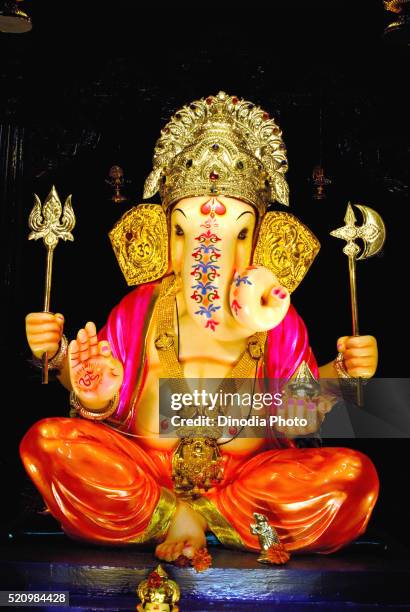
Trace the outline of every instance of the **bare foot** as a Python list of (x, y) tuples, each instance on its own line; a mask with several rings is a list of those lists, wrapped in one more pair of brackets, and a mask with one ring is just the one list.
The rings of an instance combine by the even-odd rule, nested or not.
[(174, 517), (169, 529), (165, 540), (156, 547), (155, 553), (158, 558), (170, 562), (175, 560), (182, 554), (189, 558), (193, 557), (196, 551), (205, 546), (206, 542), (205, 532), (207, 527), (206, 520), (185, 502), (179, 500)]

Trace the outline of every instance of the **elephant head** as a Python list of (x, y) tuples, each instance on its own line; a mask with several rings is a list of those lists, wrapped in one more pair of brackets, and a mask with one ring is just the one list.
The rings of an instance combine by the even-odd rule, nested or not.
[(197, 325), (221, 340), (233, 340), (275, 327), (285, 317), (289, 304), (289, 295), (300, 283), (314, 259), (320, 247), (316, 237), (293, 215), (283, 212), (268, 212), (261, 219), (257, 209), (242, 200), (226, 196), (182, 198), (165, 212), (157, 204), (142, 204), (125, 213), (110, 232), (110, 238), (120, 266), (129, 285), (136, 285), (155, 280), (173, 272), (181, 278), (184, 303), (187, 311)]

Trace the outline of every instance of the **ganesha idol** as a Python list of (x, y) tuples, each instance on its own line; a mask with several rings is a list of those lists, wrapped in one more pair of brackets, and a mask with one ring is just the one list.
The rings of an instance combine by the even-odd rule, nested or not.
[(61, 383), (71, 391), (71, 416), (41, 419), (23, 437), (19, 450), (27, 472), (42, 495), (49, 512), (73, 539), (105, 545), (154, 544), (156, 557), (171, 562), (183, 555), (191, 559), (206, 543), (206, 534), (212, 532), (225, 547), (259, 552), (258, 534), (250, 529), (255, 512), (264, 516), (288, 552), (332, 553), (353, 540), (365, 531), (378, 495), (378, 477), (371, 460), (359, 452), (345, 448), (301, 447), (299, 440), (317, 429), (330, 406), (325, 397), (300, 404), (286, 402), (278, 409), (285, 418), (301, 412), (303, 425), (268, 427), (264, 437), (240, 436), (234, 427), (219, 437), (201, 435), (185, 426), (182, 434), (164, 437), (159, 412), (159, 381), (165, 378), (186, 384), (188, 380), (292, 379), (303, 368), (316, 378), (336, 379), (340, 376), (370, 378), (377, 367), (377, 341), (371, 336), (339, 337), (334, 349), (344, 357), (318, 367), (302, 319), (290, 302), (290, 295), (304, 277), (319, 250), (319, 242), (309, 229), (287, 211), (267, 209), (274, 202), (288, 206), (287, 157), (280, 129), (267, 113), (252, 103), (222, 92), (182, 107), (163, 129), (155, 148), (152, 171), (145, 182), (144, 199), (160, 194), (161, 204), (143, 203), (126, 212), (109, 233), (113, 248), (128, 285), (135, 286), (111, 312), (105, 326), (97, 332), (94, 322), (88, 322), (69, 343), (63, 334), (64, 318), (60, 313), (32, 313), (26, 316), (27, 341), (37, 360), (46, 351)]

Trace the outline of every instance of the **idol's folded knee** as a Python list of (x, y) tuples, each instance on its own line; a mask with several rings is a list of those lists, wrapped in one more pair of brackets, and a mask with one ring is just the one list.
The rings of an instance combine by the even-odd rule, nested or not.
[(35, 422), (26, 433), (20, 443), (20, 455), (24, 463), (27, 453), (34, 449), (38, 450), (41, 449), (45, 450), (47, 446), (47, 441), (56, 440), (60, 438), (63, 425), (67, 428), (71, 421), (75, 426), (74, 419), (59, 417), (51, 417)]
[(365, 532), (379, 493), (379, 481), (376, 469), (371, 460), (364, 454), (356, 450), (340, 448), (335, 450), (337, 457), (332, 469), (334, 475), (334, 479), (330, 486), (334, 493), (335, 505), (339, 508), (333, 520), (317, 542), (310, 549), (319, 552), (334, 552), (353, 541)]
[(379, 481), (377, 472), (373, 463), (369, 457), (360, 451), (344, 448), (339, 450), (344, 454), (339, 461), (339, 467), (340, 473), (344, 475), (344, 479), (347, 485), (354, 491), (356, 495), (368, 497), (370, 490), (372, 493), (373, 504), (376, 500), (379, 489)]
[[(375, 466), (369, 457), (359, 451), (350, 449), (346, 449), (346, 489), (348, 496), (346, 506), (357, 516), (359, 532), (358, 535), (363, 532), (367, 524), (377, 499), (379, 492), (379, 478)], [(362, 516), (362, 524), (360, 527), (360, 513)]]

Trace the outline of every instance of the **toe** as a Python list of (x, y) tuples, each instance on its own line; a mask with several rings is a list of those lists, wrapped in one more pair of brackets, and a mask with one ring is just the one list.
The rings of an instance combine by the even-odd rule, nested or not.
[(155, 554), (157, 557), (162, 559), (163, 552), (164, 546), (163, 542), (162, 544), (157, 545), (156, 549), (155, 550)]
[(166, 544), (168, 545), (164, 546), (164, 549), (162, 553), (162, 557), (164, 560), (165, 561), (172, 561), (172, 544)]
[(155, 553), (157, 557), (163, 560), (167, 560), (167, 557), (169, 553), (169, 549), (170, 545), (169, 542), (166, 542), (162, 543), (156, 547)]
[(173, 559), (174, 560), (176, 560), (179, 556), (183, 554), (184, 542), (182, 541), (183, 542), (178, 542), (174, 545), (172, 553)]
[(186, 543), (183, 548), (182, 550), (182, 554), (191, 559), (192, 558), (193, 558), (195, 551), (195, 547), (190, 543)]

